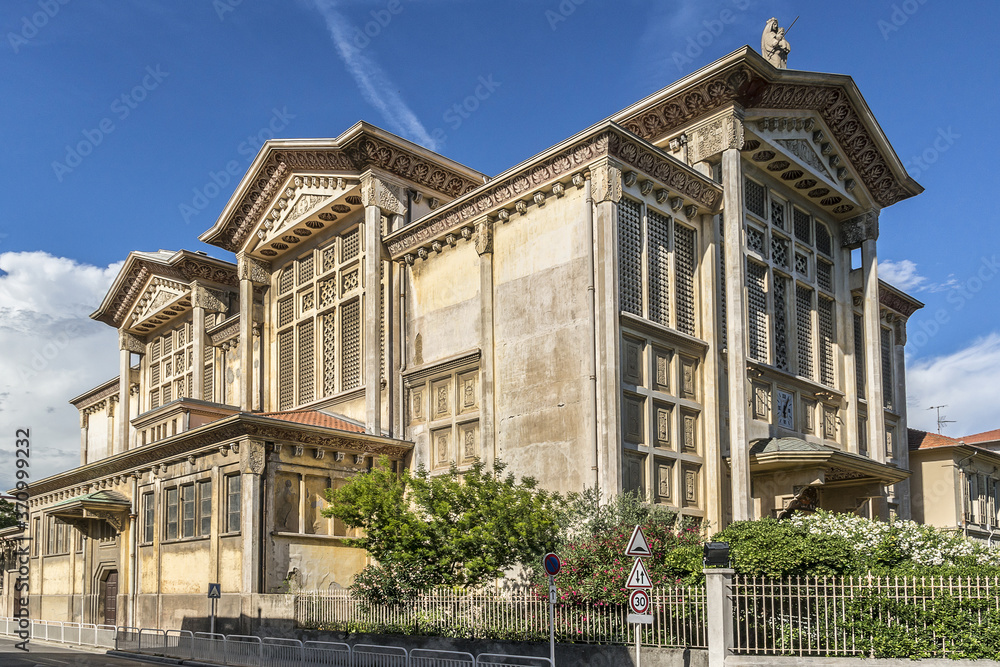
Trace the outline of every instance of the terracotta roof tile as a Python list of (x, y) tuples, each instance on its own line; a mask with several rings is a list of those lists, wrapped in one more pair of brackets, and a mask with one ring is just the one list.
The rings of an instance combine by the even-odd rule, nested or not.
[(968, 444), (1000, 441), (1000, 428), (988, 431), (963, 437), (961, 439)]
[(365, 427), (339, 416), (315, 410), (291, 410), (279, 412), (262, 413), (260, 416), (312, 426), (317, 426), (355, 433), (365, 433)]
[(934, 433), (930, 433), (914, 429), (907, 429), (908, 433), (908, 442), (910, 450), (924, 450), (933, 448), (953, 446), (959, 446), (964, 443), (957, 439)]

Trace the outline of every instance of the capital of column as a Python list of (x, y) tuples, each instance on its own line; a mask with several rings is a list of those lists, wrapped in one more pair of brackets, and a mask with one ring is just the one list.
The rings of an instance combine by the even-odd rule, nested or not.
[(263, 474), (265, 458), (265, 447), (263, 441), (251, 439), (242, 442), (243, 446), (239, 448), (241, 456), (241, 473), (258, 475)]
[(405, 215), (406, 209), (404, 188), (386, 181), (372, 174), (368, 173), (361, 177), (361, 196), (363, 207), (376, 206), (387, 216), (396, 215)]
[(225, 295), (219, 291), (208, 288), (197, 281), (194, 281), (191, 288), (192, 292), (192, 305), (197, 308), (199, 307), (211, 312), (226, 312), (228, 308), (224, 301)]
[(744, 114), (743, 108), (734, 106), (711, 118), (687, 132), (688, 162), (692, 164), (706, 160), (731, 148), (742, 149), (745, 141)]
[(493, 252), (493, 222), (487, 218), (483, 218), (475, 223), (475, 247), (478, 254), (481, 255)]
[(842, 247), (853, 249), (859, 247), (864, 242), (870, 240), (877, 240), (879, 233), (878, 221), (879, 217), (879, 210), (871, 209), (842, 223)]
[(238, 276), (240, 280), (249, 280), (254, 283), (261, 284), (266, 284), (270, 282), (271, 268), (270, 263), (240, 252), (237, 256)]
[(134, 353), (141, 354), (145, 353), (145, 341), (140, 337), (123, 330), (119, 330), (119, 349), (123, 351), (128, 351)]
[(592, 191), (594, 203), (613, 202), (618, 203), (622, 197), (622, 170), (616, 165), (605, 159), (591, 167)]

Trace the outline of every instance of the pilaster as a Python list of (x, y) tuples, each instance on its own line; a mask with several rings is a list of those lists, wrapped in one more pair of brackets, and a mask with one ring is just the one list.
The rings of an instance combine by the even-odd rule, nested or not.
[(619, 335), (620, 317), (617, 250), (618, 204), (622, 197), (622, 169), (605, 158), (591, 168), (592, 193), (595, 207), (596, 264), (597, 360), (598, 431), (600, 446), (599, 464), (600, 494), (603, 499), (610, 499), (622, 490), (621, 468), (622, 446), (620, 427), (620, 377), (619, 372), (620, 344)]
[(193, 347), (192, 390), (191, 397), (195, 399), (205, 399), (204, 393), (205, 377), (205, 354), (207, 339), (205, 332), (205, 317), (207, 312), (225, 312), (226, 308), (220, 294), (201, 285), (198, 281), (194, 281), (191, 288), (192, 292), (193, 320)]
[(131, 365), (131, 353), (144, 354), (145, 346), (141, 338), (125, 331), (119, 330), (120, 364), (118, 405), (119, 414), (115, 424), (115, 435), (112, 452), (114, 454), (120, 453), (129, 449), (130, 439), (130, 402), (132, 378)]
[(475, 222), (475, 247), (480, 259), (479, 263), (480, 275), (480, 292), (481, 366), (480, 370), (481, 390), (481, 440), (482, 458), (488, 468), (492, 468), (496, 455), (495, 412), (495, 352), (494, 323), (494, 278), (493, 265), (494, 223), (486, 217)]
[(260, 592), (260, 574), (262, 565), (260, 555), (262, 535), (261, 529), (262, 505), (262, 480), (265, 467), (265, 450), (263, 441), (245, 440), (240, 445), (241, 499), (241, 536), (242, 550), (241, 594), (245, 596)]
[[(908, 425), (906, 398), (905, 358), (906, 330), (906, 318), (897, 315), (894, 325), (895, 330), (894, 343), (894, 360), (895, 396), (894, 405), (899, 416), (897, 424), (896, 440), (894, 444), (896, 448), (896, 461), (900, 468), (909, 469), (909, 453), (907, 429)], [(909, 478), (895, 485), (899, 508), (900, 518), (911, 519), (911, 486)]]
[(746, 340), (746, 321), (744, 295), (745, 275), (745, 261), (743, 249), (743, 171), (741, 154), (737, 148), (729, 148), (722, 153), (722, 174), (724, 193), (724, 247), (726, 275), (726, 312), (728, 395), (728, 421), (732, 486), (732, 519), (736, 521), (752, 519), (751, 513), (752, 501), (747, 432), (748, 411), (746, 371), (747, 365)]
[(240, 252), (237, 257), (240, 297), (240, 313), (239, 354), (241, 375), (239, 404), (242, 411), (248, 412), (254, 410), (254, 317), (255, 313), (254, 302), (254, 284), (268, 285), (270, 281), (271, 264)]
[[(699, 268), (699, 299), (698, 310), (701, 314), (702, 338), (708, 341), (718, 341), (717, 322), (718, 269), (719, 263), (717, 253), (718, 245), (715, 238), (716, 227), (713, 215), (706, 215), (701, 218), (702, 224), (698, 237), (701, 241)], [(705, 447), (705, 480), (707, 490), (723, 490), (722, 475), (721, 426), (719, 421), (722, 410), (720, 391), (704, 391)], [(705, 493), (706, 519), (711, 530), (722, 529), (722, 493)], [(713, 385), (712, 379), (718, 378), (720, 357), (711, 346), (706, 354), (702, 372), (705, 380), (701, 386), (708, 387)]]

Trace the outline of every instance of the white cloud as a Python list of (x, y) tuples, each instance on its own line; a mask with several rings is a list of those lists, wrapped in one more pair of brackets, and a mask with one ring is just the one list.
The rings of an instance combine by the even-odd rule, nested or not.
[(878, 261), (878, 270), (879, 278), (904, 291), (919, 290), (926, 281), (925, 277), (918, 274), (916, 264), (910, 260), (905, 259), (900, 261), (882, 260)]
[(0, 340), (0, 455), (0, 491), (6, 491), (14, 486), (13, 450), (15, 431), (21, 428), (31, 429), (30, 477), (35, 481), (79, 465), (80, 435), (78, 411), (67, 401), (117, 374), (117, 356), (116, 331), (106, 325), (89, 319), (89, 314), (98, 306), (121, 267), (121, 262), (102, 268), (39, 252), (0, 253)]
[(947, 405), (940, 413), (956, 423), (946, 425), (942, 433), (954, 437), (1000, 428), (1000, 394), (997, 390), (996, 378), (1000, 376), (1000, 332), (994, 332), (975, 341), (967, 347), (947, 355), (913, 360), (907, 367), (908, 422), (910, 427), (936, 432), (936, 412), (928, 409), (932, 406)]
[(397, 87), (379, 65), (369, 56), (361, 51), (371, 40), (366, 34), (353, 26), (347, 18), (337, 10), (337, 2), (333, 0), (313, 0), (314, 5), (324, 17), (337, 51), (359, 88), (365, 100), (377, 109), (393, 131), (432, 150), (437, 149), (437, 143), (398, 93)]

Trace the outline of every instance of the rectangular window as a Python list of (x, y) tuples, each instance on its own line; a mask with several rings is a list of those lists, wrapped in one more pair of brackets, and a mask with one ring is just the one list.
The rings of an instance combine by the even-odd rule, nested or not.
[(154, 509), (153, 498), (154, 494), (152, 492), (142, 493), (143, 529), (143, 541), (146, 543), (152, 543), (154, 534)]
[(861, 314), (854, 314), (853, 320), (854, 332), (854, 350), (857, 391), (859, 399), (863, 399), (865, 394), (865, 376), (866, 378), (865, 368), (863, 319)]
[(166, 490), (166, 507), (165, 528), (166, 540), (172, 540), (178, 538), (178, 487), (173, 487)]
[(895, 406), (894, 396), (893, 359), (892, 332), (884, 327), (881, 331), (881, 339), (880, 341), (881, 355), (883, 397), (884, 407), (889, 410), (893, 410)]
[(820, 379), (821, 383), (830, 386), (834, 386), (835, 364), (834, 360), (835, 354), (835, 330), (834, 301), (820, 296), (818, 300), (819, 348), (819, 357)]
[(193, 484), (188, 484), (181, 487), (182, 532), (182, 537), (192, 537), (195, 533), (195, 489)]
[(40, 517), (34, 517), (32, 523), (32, 530), (31, 535), (33, 544), (32, 545), (32, 552), (33, 556), (39, 556), (43, 537), (41, 533), (41, 524)]
[(675, 225), (675, 257), (677, 304), (677, 329), (686, 334), (695, 335), (695, 292), (696, 242), (694, 230), (688, 228), (681, 225)]
[(211, 532), (212, 502), (212, 485), (211, 480), (206, 480), (198, 483), (198, 501), (199, 505), (198, 510), (199, 536), (209, 536)]
[(768, 330), (766, 284), (767, 268), (755, 262), (747, 260), (748, 340), (749, 344), (748, 354), (750, 358), (764, 363), (768, 362)]
[(648, 255), (649, 287), (649, 319), (664, 326), (670, 326), (669, 315), (669, 277), (670, 255), (670, 219), (650, 210), (648, 219), (649, 251)]
[(51, 555), (55, 553), (56, 542), (55, 529), (55, 521), (54, 517), (48, 516), (47, 521), (48, 537), (45, 551), (46, 555)]
[(766, 204), (766, 191), (765, 187), (749, 179), (745, 179), (744, 195), (745, 199), (745, 206), (747, 210), (753, 213), (762, 219), (766, 218), (765, 208)]
[(643, 315), (642, 270), (641, 262), (642, 250), (642, 205), (638, 202), (624, 198), (618, 203), (619, 245), (619, 278), (621, 302), (619, 307), (622, 311), (641, 316)]
[(241, 478), (239, 474), (226, 477), (226, 515), (227, 519), (226, 523), (227, 531), (231, 533), (240, 531), (241, 515)]
[(812, 299), (812, 290), (797, 284), (796, 289), (796, 327), (798, 351), (798, 372), (800, 376), (812, 378), (813, 372)]

